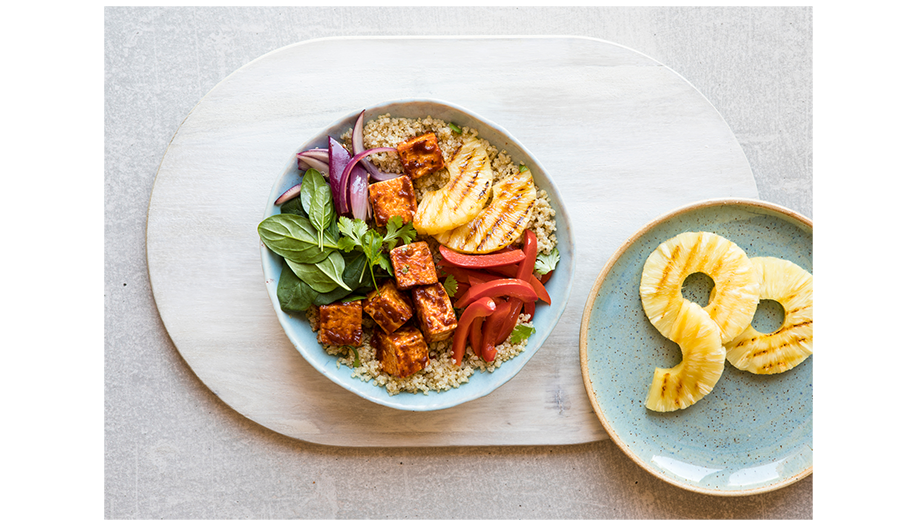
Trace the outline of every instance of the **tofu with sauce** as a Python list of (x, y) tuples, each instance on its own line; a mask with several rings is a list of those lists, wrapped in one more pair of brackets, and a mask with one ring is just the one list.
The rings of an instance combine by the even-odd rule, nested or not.
[(362, 336), (362, 301), (352, 301), (345, 303), (340, 302), (319, 306), (319, 323), (318, 338), (321, 343), (328, 345), (346, 345), (357, 346), (361, 344)]
[(438, 282), (431, 285), (420, 286), (413, 288), (411, 292), (417, 316), (417, 322), (425, 337), (428, 342), (442, 341), (449, 338), (457, 327), (458, 323), (452, 303), (443, 285)]
[(439, 147), (435, 133), (430, 132), (405, 141), (395, 147), (401, 161), (405, 174), (413, 180), (435, 172), (443, 168), (445, 164), (442, 152)]
[(429, 361), (429, 348), (420, 330), (412, 326), (408, 326), (389, 334), (382, 331), (374, 331), (372, 338), (372, 344), (376, 351), (376, 358), (380, 363), (380, 368), (389, 375), (401, 378), (409, 376), (423, 369)]
[(391, 217), (401, 216), (403, 224), (411, 223), (417, 210), (417, 204), (412, 181), (407, 175), (371, 184), (368, 188), (370, 203), (372, 207), (376, 225), (381, 227), (385, 226)]
[(423, 241), (419, 241), (397, 247), (391, 250), (390, 255), (393, 270), (396, 281), (396, 285), (399, 290), (405, 290), (416, 286), (438, 284), (438, 279), (432, 254), (428, 244)]
[(394, 280), (388, 280), (377, 290), (371, 291), (363, 302), (363, 309), (379, 326), (385, 332), (390, 334), (406, 323), (413, 315), (413, 309), (409, 298), (397, 289)]

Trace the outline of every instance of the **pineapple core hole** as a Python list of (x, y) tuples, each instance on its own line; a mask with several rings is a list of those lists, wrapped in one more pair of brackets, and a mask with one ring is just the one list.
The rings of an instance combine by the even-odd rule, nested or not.
[(702, 307), (706, 307), (709, 303), (711, 292), (714, 287), (714, 281), (710, 277), (703, 273), (697, 272), (686, 277), (682, 285), (682, 296), (686, 299), (697, 304)]
[(758, 305), (751, 324), (754, 329), (763, 334), (770, 334), (778, 330), (783, 324), (785, 317), (785, 312), (783, 306), (777, 301), (766, 299), (762, 299)]

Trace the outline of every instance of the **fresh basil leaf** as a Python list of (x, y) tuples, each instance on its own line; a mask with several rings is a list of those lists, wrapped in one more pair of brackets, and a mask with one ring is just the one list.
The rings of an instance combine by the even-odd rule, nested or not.
[(317, 295), (316, 291), (307, 284), (298, 278), (288, 265), (284, 261), (278, 282), (277, 291), (277, 296), (281, 309), (288, 311), (304, 311), (309, 309), (313, 304)]
[(278, 214), (264, 219), (258, 226), (258, 233), (263, 243), (272, 251), (288, 260), (300, 263), (316, 263), (326, 258), (328, 253), (322, 248), (330, 248), (337, 249), (338, 247), (330, 242), (325, 244), (325, 247), (320, 247), (315, 229), (307, 219), (301, 216), (293, 214)]
[(292, 271), (303, 281), (319, 293), (326, 293), (330, 292), (339, 286), (337, 282), (326, 274), (323, 270), (319, 269), (318, 264), (299, 263), (294, 261), (286, 260)]
[(340, 252), (332, 252), (326, 259), (316, 264), (316, 268), (323, 273), (329, 278), (340, 286), (350, 291), (351, 289), (343, 280), (343, 272), (345, 268), (345, 262), (343, 257)]

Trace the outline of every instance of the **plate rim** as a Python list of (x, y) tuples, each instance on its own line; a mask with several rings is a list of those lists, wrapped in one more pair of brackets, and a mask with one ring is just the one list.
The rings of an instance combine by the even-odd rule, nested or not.
[[(393, 106), (408, 104), (424, 104), (441, 106), (461, 113), (500, 134), (529, 161), (527, 165), (536, 168), (544, 182), (538, 187), (550, 189), (553, 199), (561, 205), (554, 205), (555, 214), (563, 218), (569, 243), (569, 271), (571, 278), (562, 289), (558, 299), (553, 301), (551, 306), (559, 304), (557, 317), (550, 321), (545, 335), (534, 349), (529, 349), (527, 344), (525, 351), (510, 361), (522, 364), (514, 371), (503, 374), (507, 376), (496, 384), (477, 391), (475, 395), (464, 396), (453, 402), (447, 401), (416, 406), (406, 402), (397, 395), (435, 396), (438, 392), (424, 393), (407, 392), (389, 395), (383, 386), (376, 386), (373, 381), (356, 380), (361, 383), (382, 389), (381, 396), (375, 397), (363, 392), (351, 382), (354, 378), (350, 375), (346, 380), (327, 372), (326, 368), (301, 347), (283, 316), (291, 316), (281, 309), (276, 294), (276, 284), (268, 274), (270, 259), (275, 255), (260, 241), (260, 257), (262, 272), (270, 301), (286, 338), (294, 347), (299, 355), (322, 376), (353, 394), (370, 402), (393, 409), (412, 412), (426, 412), (450, 409), (485, 397), (505, 385), (521, 372), (524, 367), (545, 343), (554, 330), (566, 310), (572, 292), (575, 275), (576, 245), (572, 225), (558, 185), (534, 154), (504, 127), (458, 104), (432, 97), (407, 97), (381, 101), (364, 105), (363, 110), (351, 112), (315, 131), (316, 135), (303, 142), (296, 151), (301, 151), (316, 140), (320, 135), (356, 118), (362, 111), (378, 113)], [(296, 163), (296, 152), (290, 155), (286, 165), (275, 178), (262, 220), (271, 215), (276, 205), (272, 196), (282, 189), (280, 183)], [(443, 392), (458, 391), (462, 386), (447, 389)], [(483, 135), (485, 139), (491, 140), (497, 139)], [(474, 374), (485, 374), (476, 370)], [(496, 374), (498, 370), (486, 374)]]
[(592, 382), (589, 377), (587, 334), (591, 314), (598, 292), (610, 271), (622, 255), (639, 239), (647, 232), (656, 226), (670, 219), (692, 211), (720, 206), (737, 205), (755, 207), (782, 214), (814, 230), (813, 220), (800, 213), (780, 205), (759, 199), (737, 198), (718, 198), (694, 202), (675, 209), (658, 216), (644, 225), (622, 243), (605, 264), (595, 280), (585, 303), (580, 327), (579, 342), (579, 354), (582, 376), (586, 393), (599, 421), (612, 440), (625, 454), (641, 468), (662, 481), (692, 492), (717, 496), (745, 496), (770, 492), (790, 485), (812, 474), (814, 466), (810, 465), (807, 469), (778, 482), (757, 488), (730, 490), (721, 490), (698, 487), (667, 477), (652, 468), (638, 455), (630, 449), (610, 424), (602, 411), (592, 387)]

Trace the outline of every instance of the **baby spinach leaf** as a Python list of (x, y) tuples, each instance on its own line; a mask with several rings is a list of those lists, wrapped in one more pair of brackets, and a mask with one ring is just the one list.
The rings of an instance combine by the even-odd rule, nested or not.
[(304, 207), (308, 201), (308, 215), (310, 222), (318, 234), (318, 242), (320, 247), (324, 247), (325, 230), (332, 224), (334, 213), (331, 189), (318, 170), (310, 169), (304, 173), (300, 197)]
[(301, 200), (299, 198), (295, 198), (285, 202), (280, 206), (280, 214), (293, 214), (298, 215), (303, 217), (307, 217), (306, 211), (303, 208)]
[(324, 247), (319, 246), (318, 234), (307, 218), (294, 214), (278, 214), (264, 219), (258, 226), (259, 236), (266, 246), (272, 251), (288, 260), (300, 263), (316, 263), (326, 258), (328, 254), (324, 249), (328, 248), (337, 249), (337, 246), (329, 241)]
[(309, 309), (313, 304), (317, 295), (316, 291), (307, 284), (298, 278), (288, 265), (284, 262), (278, 282), (277, 291), (277, 296), (281, 309), (288, 311), (304, 311)]
[(343, 281), (343, 274), (345, 267), (345, 262), (343, 257), (340, 252), (334, 252), (330, 253), (328, 258), (316, 264), (316, 268), (324, 274), (335, 283), (349, 291), (352, 289)]
[(288, 264), (294, 273), (317, 292), (322, 293), (326, 293), (330, 292), (339, 286), (337, 282), (326, 274), (323, 270), (319, 269), (318, 264), (306, 263), (300, 263), (290, 260), (286, 260)]

